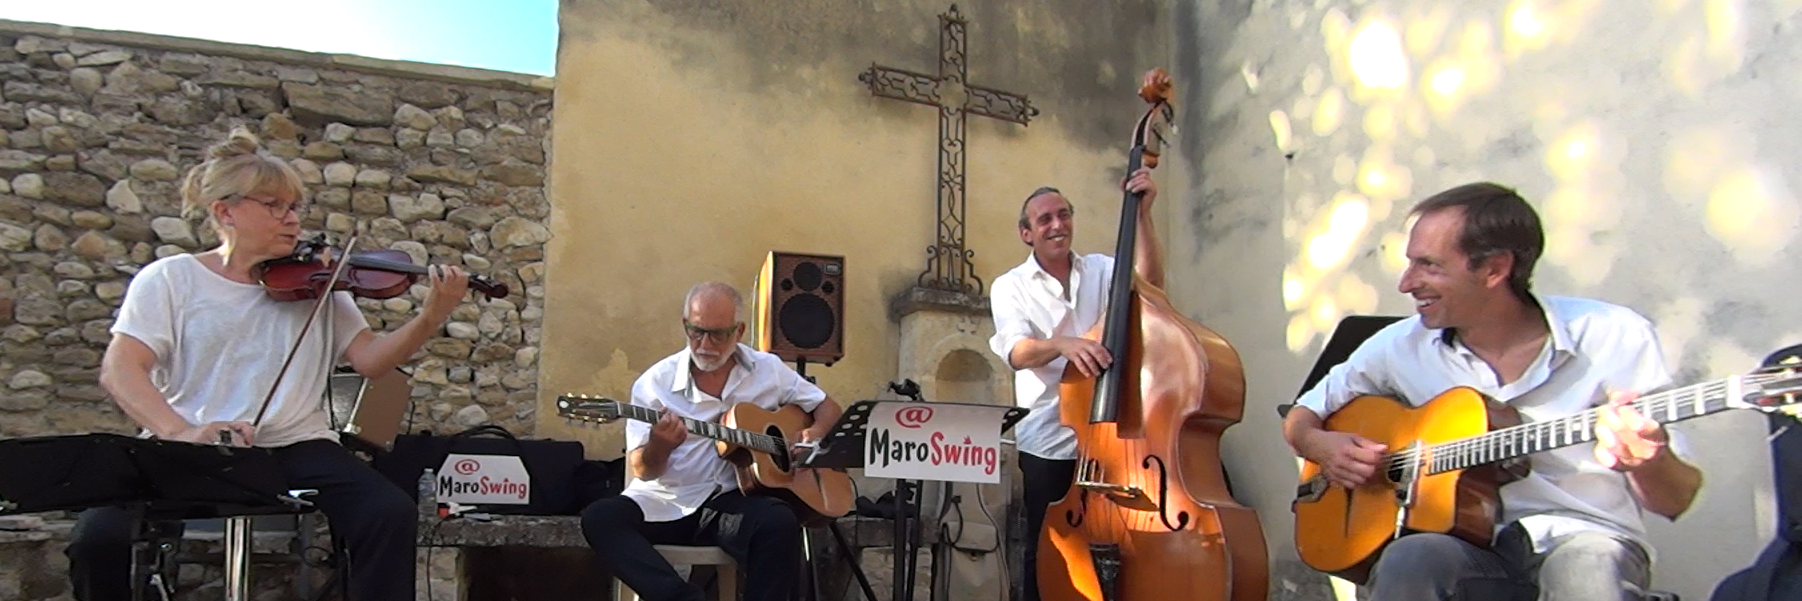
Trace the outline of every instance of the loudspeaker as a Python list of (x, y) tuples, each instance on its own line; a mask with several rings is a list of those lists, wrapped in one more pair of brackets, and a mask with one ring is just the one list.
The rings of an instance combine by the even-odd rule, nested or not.
[(756, 280), (753, 316), (756, 322), (756, 348), (791, 361), (803, 360), (828, 365), (843, 357), (843, 330), (844, 260), (843, 256), (811, 255), (773, 251), (768, 254)]

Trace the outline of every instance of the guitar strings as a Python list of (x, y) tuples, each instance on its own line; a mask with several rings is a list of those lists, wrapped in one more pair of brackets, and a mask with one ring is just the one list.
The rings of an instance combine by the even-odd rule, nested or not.
[[(1552, 446), (1565, 446), (1557, 444), (1557, 434), (1563, 433), (1569, 441), (1586, 442), (1594, 437), (1593, 426), (1599, 418), (1601, 407), (1558, 419), (1522, 424), (1448, 442), (1391, 453), (1385, 465), (1386, 470), (1402, 469), (1408, 464), (1421, 462), (1423, 456), (1431, 458), (1430, 474), (1486, 463), (1485, 459), (1544, 443), (1550, 438)], [(1663, 413), (1675, 419), (1678, 410), (1684, 401), (1702, 405), (1703, 409), (1687, 417), (1696, 417), (1713, 411), (1716, 402), (1725, 400), (1732, 380), (1721, 380), (1645, 396), (1629, 404), (1638, 412), (1655, 420), (1658, 413)], [(1757, 374), (1737, 378), (1743, 383), (1756, 385), (1779, 379), (1777, 375)]]

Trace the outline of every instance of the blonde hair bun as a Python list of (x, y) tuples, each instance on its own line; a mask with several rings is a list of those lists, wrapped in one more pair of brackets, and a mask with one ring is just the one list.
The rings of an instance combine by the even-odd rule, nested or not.
[(214, 201), (233, 199), (259, 191), (302, 199), (305, 194), (305, 186), (296, 170), (281, 158), (262, 152), (259, 138), (242, 125), (231, 130), (226, 140), (207, 149), (206, 160), (188, 170), (181, 189), (182, 217), (193, 220), (204, 218), (212, 228), (218, 229), (218, 224), (213, 222), (209, 206)]
[(228, 136), (227, 140), (211, 147), (208, 153), (210, 157), (224, 159), (240, 156), (257, 154), (260, 150), (260, 139), (243, 126), (233, 128)]

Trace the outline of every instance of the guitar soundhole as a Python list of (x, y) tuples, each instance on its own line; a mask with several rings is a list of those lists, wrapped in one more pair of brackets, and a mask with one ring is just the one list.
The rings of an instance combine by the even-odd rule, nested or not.
[(1398, 466), (1397, 467), (1393, 467), (1385, 472), (1385, 476), (1390, 483), (1400, 483), (1403, 478), (1403, 469)]
[(774, 440), (776, 447), (782, 451), (770, 454), (772, 462), (779, 471), (786, 472), (791, 471), (791, 456), (787, 450), (788, 446), (781, 431), (772, 426), (766, 428), (765, 434)]

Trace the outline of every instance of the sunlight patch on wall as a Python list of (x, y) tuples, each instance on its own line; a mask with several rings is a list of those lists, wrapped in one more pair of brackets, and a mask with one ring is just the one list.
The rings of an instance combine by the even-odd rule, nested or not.
[(1726, 245), (1736, 258), (1749, 266), (1760, 267), (1769, 264), (1794, 236), (1798, 217), (1796, 199), (1778, 170), (1761, 166), (1752, 166), (1737, 170), (1722, 178), (1708, 197), (1705, 222), (1707, 231)]
[(1280, 109), (1270, 112), (1269, 121), (1274, 137), (1275, 144), (1280, 151), (1286, 152), (1290, 149), (1292, 140), (1292, 132), (1289, 120), (1286, 113)]
[(1439, 51), (1441, 39), (1450, 26), (1453, 15), (1452, 4), (1436, 4), (1426, 8), (1426, 14), (1410, 17), (1405, 27), (1405, 34), (1407, 49), (1411, 56), (1429, 56)]
[(1308, 266), (1318, 272), (1327, 272), (1341, 267), (1350, 255), (1353, 245), (1359, 241), (1369, 221), (1369, 202), (1365, 197), (1356, 194), (1342, 193), (1334, 198), (1325, 229), (1309, 238), (1305, 246)]
[(1704, 25), (1704, 31), (1687, 33), (1681, 42), (1673, 45), (1672, 56), (1667, 60), (1670, 70), (1667, 74), (1674, 88), (1692, 97), (1698, 97), (1709, 86), (1737, 73), (1745, 61), (1746, 41), (1746, 21), (1743, 0), (1703, 0), (1699, 15), (1680, 15), (1679, 17), (1699, 18)]
[(1620, 167), (1627, 154), (1626, 140), (1617, 134), (1603, 131), (1594, 121), (1584, 120), (1563, 129), (1547, 142), (1543, 165), (1556, 184), (1546, 196), (1541, 209), (1547, 240), (1546, 262), (1565, 269), (1575, 283), (1585, 286), (1598, 285), (1607, 277), (1619, 253), (1619, 245), (1612, 236), (1622, 216), (1621, 195), (1626, 181)]
[(1400, 37), (1392, 25), (1385, 20), (1371, 20), (1358, 27), (1343, 55), (1351, 70), (1354, 80), (1358, 85), (1354, 97), (1359, 99), (1398, 95), (1403, 92), (1411, 77), (1409, 60), (1402, 47)]
[(1376, 103), (1368, 108), (1364, 113), (1363, 126), (1364, 133), (1373, 142), (1388, 142), (1394, 140), (1397, 134), (1396, 120), (1393, 107), (1390, 103)]
[(1724, 174), (1751, 162), (1756, 141), (1747, 132), (1722, 126), (1698, 128), (1673, 134), (1667, 150), (1662, 171), (1664, 184), (1668, 192), (1679, 201), (1689, 200), (1698, 203), (1715, 189), (1717, 180)]
[(1757, 163), (1754, 158), (1759, 145), (1756, 136), (1731, 124), (1696, 128), (1673, 135), (1666, 152), (1663, 168), (1665, 189), (1680, 205), (1697, 209), (1704, 230), (1750, 268), (1768, 265), (1793, 239), (1802, 211), (1791, 187), (1778, 169)]
[(1304, 95), (1311, 96), (1320, 92), (1325, 81), (1326, 73), (1317, 65), (1310, 64), (1306, 69), (1302, 79), (1302, 90)]
[(1394, 202), (1408, 198), (1412, 193), (1412, 177), (1410, 169), (1394, 162), (1388, 145), (1372, 145), (1366, 152), (1364, 160), (1358, 170), (1357, 181), (1358, 190), (1370, 200), (1369, 221), (1382, 221), (1388, 217)]
[(1385, 273), (1398, 279), (1409, 263), (1406, 254), (1407, 235), (1402, 232), (1392, 232), (1383, 235), (1381, 242), (1381, 251), (1380, 255), (1382, 267)]
[(1505, 10), (1506, 26), (1504, 33), (1504, 55), (1510, 60), (1516, 59), (1528, 52), (1544, 49), (1550, 45), (1552, 25), (1547, 22), (1548, 16), (1531, 0), (1516, 0)]
[[(1291, 351), (1300, 351), (1311, 345), (1317, 335), (1328, 333), (1347, 312), (1370, 312), (1375, 310), (1379, 298), (1376, 289), (1344, 269), (1372, 222), (1371, 201), (1362, 195), (1340, 191), (1322, 211), (1297, 210), (1297, 215), (1314, 215), (1323, 220), (1306, 227), (1299, 237), (1303, 238), (1302, 256), (1284, 270), (1283, 292), (1286, 309), (1293, 312), (1285, 336)], [(1307, 198), (1301, 198), (1295, 204), (1302, 204)]]
[(1450, 117), (1470, 98), (1489, 93), (1501, 78), (1503, 69), (1497, 54), (1494, 29), (1487, 21), (1474, 20), (1467, 23), (1459, 37), (1454, 53), (1432, 61), (1423, 73), (1421, 84), (1422, 96), (1436, 117), (1444, 120)]
[(1337, 86), (1327, 90), (1316, 105), (1311, 122), (1313, 133), (1318, 136), (1329, 136), (1337, 131), (1346, 110), (1346, 100)]

